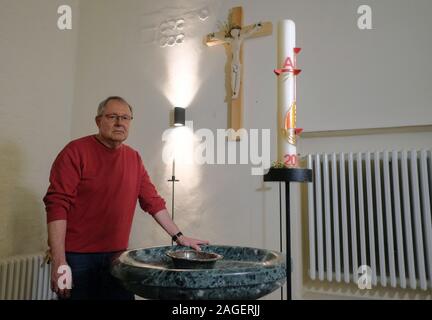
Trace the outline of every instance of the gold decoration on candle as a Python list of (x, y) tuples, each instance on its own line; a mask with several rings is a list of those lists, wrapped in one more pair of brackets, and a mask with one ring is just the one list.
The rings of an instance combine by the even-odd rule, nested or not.
[(289, 131), (290, 133), (287, 139), (290, 144), (295, 145), (296, 145), (296, 136), (294, 132), (296, 131), (294, 129), (290, 129)]
[(290, 108), (286, 114), (284, 127), (286, 130), (290, 129), (294, 129), (296, 126), (296, 101), (293, 101), (293, 102)]
[(289, 143), (293, 145), (296, 145), (296, 140), (295, 130), (294, 130), (296, 126), (296, 102), (294, 101), (286, 114), (282, 131), (283, 136), (288, 142)]

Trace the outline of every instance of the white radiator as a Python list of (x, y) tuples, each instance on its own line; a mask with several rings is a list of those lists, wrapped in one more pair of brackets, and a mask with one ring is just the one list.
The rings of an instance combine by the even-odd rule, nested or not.
[(372, 286), (393, 287), (428, 290), (432, 288), (432, 219), (431, 215), (432, 165), (431, 150), (407, 151), (326, 154), (308, 155), (308, 167), (314, 170), (314, 182), (308, 185), (309, 253), (309, 276), (314, 280), (358, 283), (359, 267), (363, 265), (370, 267)]
[(34, 255), (18, 256), (0, 260), (0, 300), (49, 300), (54, 299), (56, 295), (50, 290), (50, 266), (44, 263), (44, 254), (36, 254)]

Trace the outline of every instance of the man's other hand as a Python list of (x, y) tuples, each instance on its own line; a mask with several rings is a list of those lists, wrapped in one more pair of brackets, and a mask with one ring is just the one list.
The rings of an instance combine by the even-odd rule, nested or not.
[(70, 292), (72, 288), (72, 275), (70, 267), (67, 265), (66, 261), (56, 261), (52, 261), (51, 274), (51, 290), (56, 293), (59, 299), (66, 299), (70, 297)]
[(205, 240), (201, 240), (187, 237), (183, 235), (181, 236), (180, 236), (176, 242), (178, 242), (176, 243), (183, 246), (187, 246), (193, 248), (194, 250), (201, 251), (201, 249), (199, 245), (208, 245), (209, 243), (209, 241)]

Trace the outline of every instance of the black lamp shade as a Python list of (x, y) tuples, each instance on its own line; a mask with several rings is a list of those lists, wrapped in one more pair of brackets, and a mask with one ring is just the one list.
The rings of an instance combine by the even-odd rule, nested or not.
[(174, 110), (174, 126), (185, 126), (185, 109), (180, 107), (175, 107)]

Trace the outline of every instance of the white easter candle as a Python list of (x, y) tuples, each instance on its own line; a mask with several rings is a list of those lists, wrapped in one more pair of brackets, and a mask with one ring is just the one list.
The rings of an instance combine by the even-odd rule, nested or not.
[(295, 58), (294, 49), (296, 46), (296, 36), (295, 23), (291, 20), (281, 20), (278, 25), (278, 68), (291, 70), (288, 72), (282, 72), (278, 77), (278, 161), (293, 167), (297, 161), (289, 161), (297, 156), (296, 147), (295, 122), (296, 116), (295, 112), (296, 110), (295, 101), (296, 97), (295, 92), (295, 81), (294, 68)]

